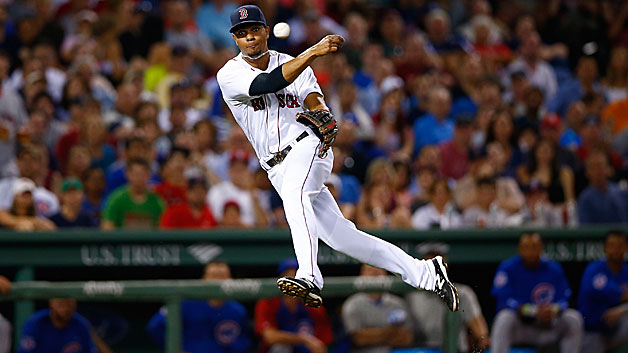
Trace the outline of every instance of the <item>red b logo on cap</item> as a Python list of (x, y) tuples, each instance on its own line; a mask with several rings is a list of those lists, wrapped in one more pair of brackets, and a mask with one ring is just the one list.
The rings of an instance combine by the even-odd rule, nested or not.
[(248, 14), (247, 10), (245, 8), (241, 8), (240, 10), (239, 8), (240, 18), (241, 20), (247, 18)]

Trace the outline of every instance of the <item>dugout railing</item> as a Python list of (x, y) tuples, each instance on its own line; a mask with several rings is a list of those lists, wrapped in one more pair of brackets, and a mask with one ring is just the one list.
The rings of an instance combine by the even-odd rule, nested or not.
[[(154, 273), (141, 279), (159, 278), (164, 269), (171, 271), (180, 268), (199, 268), (213, 260), (223, 260), (234, 266), (246, 267), (275, 266), (284, 258), (294, 256), (289, 230), (277, 229), (191, 231), (123, 230), (105, 232), (91, 229), (28, 233), (22, 232), (0, 231), (0, 271), (8, 269), (14, 282), (31, 281), (42, 278), (37, 273), (51, 269), (73, 269), (64, 272), (71, 277), (56, 278), (62, 280), (72, 280), (71, 275), (78, 271), (104, 270), (112, 274), (105, 279), (126, 280), (124, 268), (154, 268)], [(448, 261), (452, 264), (496, 264), (516, 253), (518, 237), (524, 231), (538, 231), (544, 239), (546, 255), (560, 262), (583, 264), (603, 257), (603, 236), (610, 229), (628, 230), (628, 224), (571, 228), (533, 229), (529, 228), (415, 231), (411, 230), (377, 230), (375, 234), (397, 245), (414, 256), (420, 256), (425, 245), (435, 241), (445, 242), (449, 245)], [(340, 267), (357, 264), (354, 260), (332, 250), (321, 242), (319, 249), (319, 265)], [(14, 320), (15, 336), (19, 337), (20, 331), (26, 319), (33, 313), (35, 306), (32, 299), (23, 298), (15, 301)], [(246, 274), (239, 278), (256, 275)]]
[[(180, 305), (182, 299), (230, 299), (242, 301), (255, 300), (266, 297), (273, 297), (280, 294), (276, 285), (276, 278), (267, 279), (238, 279), (222, 281), (183, 280), (108, 281), (66, 282), (31, 281), (16, 283), (8, 295), (0, 295), (0, 301), (39, 300), (51, 298), (73, 298), (80, 301), (101, 302), (119, 302), (148, 301), (164, 303), (167, 309), (166, 353), (181, 353), (182, 323)], [(358, 292), (385, 292), (401, 294), (416, 290), (393, 276), (371, 278), (359, 277), (327, 277), (324, 292), (325, 297), (345, 297)], [(448, 312), (446, 319), (446, 330), (441, 350), (445, 353), (457, 353), (457, 345), (460, 314)]]

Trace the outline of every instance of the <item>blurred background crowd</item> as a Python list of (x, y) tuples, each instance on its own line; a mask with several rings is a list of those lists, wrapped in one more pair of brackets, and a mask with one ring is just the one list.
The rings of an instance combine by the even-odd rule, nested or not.
[[(333, 150), (335, 157), (333, 173), (327, 182), (346, 216), (362, 228), (434, 228), (534, 226), (567, 227), (579, 224), (628, 222), (628, 194), (626, 187), (628, 148), (628, 4), (624, 1), (559, 0), (539, 1), (440, 0), (360, 1), (259, 0), (269, 24), (286, 21), (293, 29), (288, 39), (269, 38), (270, 48), (296, 55), (331, 32), (346, 37), (342, 52), (319, 60), (312, 66), (341, 129)], [(63, 227), (139, 228), (286, 227), (280, 200), (257, 163), (249, 143), (224, 104), (214, 76), (219, 68), (238, 52), (229, 32), (228, 15), (240, 4), (236, 1), (6, 0), (0, 1), (0, 209), (0, 226), (23, 230)]]

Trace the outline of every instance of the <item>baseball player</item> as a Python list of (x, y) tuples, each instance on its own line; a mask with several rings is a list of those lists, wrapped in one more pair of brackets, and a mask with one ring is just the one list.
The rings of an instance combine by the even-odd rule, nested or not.
[(230, 15), (232, 36), (241, 52), (222, 67), (216, 75), (223, 97), (254, 149), (262, 167), (267, 173), (270, 181), (283, 200), (286, 218), (290, 227), (299, 268), (295, 277), (280, 277), (277, 282), (279, 288), (285, 295), (301, 298), (307, 306), (318, 307), (323, 303), (320, 290), (323, 286), (323, 277), (317, 265), (318, 239), (322, 240), (332, 248), (365, 263), (399, 274), (404, 281), (414, 287), (432, 291), (439, 295), (451, 311), (457, 311), (459, 304), (457, 290), (448, 279), (446, 266), (441, 257), (427, 261), (413, 258), (396, 246), (357, 229), (354, 224), (344, 218), (334, 198), (324, 184), (332, 169), (333, 154), (329, 150), (338, 130), (326, 104), (310, 65), (315, 59), (338, 51), (345, 40), (339, 35), (329, 35), (296, 57), (268, 49), (269, 28), (262, 12), (256, 5), (246, 5), (238, 8)]

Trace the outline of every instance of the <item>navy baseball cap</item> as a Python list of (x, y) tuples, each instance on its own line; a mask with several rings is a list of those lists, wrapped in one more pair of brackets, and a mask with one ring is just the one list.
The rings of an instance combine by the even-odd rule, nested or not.
[(260, 8), (254, 5), (245, 5), (238, 8), (232, 12), (230, 16), (231, 24), (230, 32), (234, 33), (236, 27), (243, 24), (252, 23), (258, 23), (262, 24), (266, 27), (267, 26), (265, 18)]
[(298, 263), (296, 259), (294, 258), (287, 258), (282, 261), (279, 265), (277, 270), (279, 275), (280, 275), (287, 270), (292, 269), (298, 269)]

